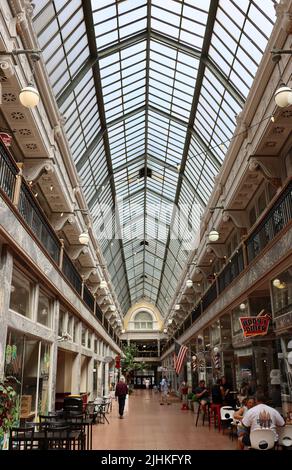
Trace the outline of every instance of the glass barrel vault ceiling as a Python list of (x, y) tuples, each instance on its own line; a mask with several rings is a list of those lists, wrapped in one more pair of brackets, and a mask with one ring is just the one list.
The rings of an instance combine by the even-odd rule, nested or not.
[(191, 247), (191, 237), (198, 231), (200, 214), (207, 202), (236, 125), (236, 118), (243, 106), (271, 32), (275, 18), (274, 0), (115, 0), (38, 0), (34, 12), (34, 23), (52, 87), (62, 114), (67, 118), (65, 128), (73, 157), (94, 222), (94, 226), (124, 314), (132, 304), (142, 298), (154, 302), (164, 315), (173, 296)]

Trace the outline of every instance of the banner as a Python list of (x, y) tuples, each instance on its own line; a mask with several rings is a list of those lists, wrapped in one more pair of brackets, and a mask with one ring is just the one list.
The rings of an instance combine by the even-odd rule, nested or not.
[(243, 330), (244, 337), (252, 337), (260, 335), (266, 335), (268, 330), (270, 320), (270, 316), (268, 315), (263, 315), (265, 316), (247, 317), (241, 317), (239, 318), (242, 330)]
[(11, 146), (12, 136), (9, 134), (4, 132), (0, 132), (0, 136), (3, 142), (6, 147), (10, 147)]

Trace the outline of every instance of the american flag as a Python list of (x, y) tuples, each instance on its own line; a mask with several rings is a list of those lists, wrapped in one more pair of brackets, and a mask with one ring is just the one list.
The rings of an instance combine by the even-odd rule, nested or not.
[(176, 374), (179, 374), (182, 368), (186, 354), (186, 353), (188, 349), (187, 347), (176, 342), (175, 343), (174, 362), (174, 368), (176, 372)]

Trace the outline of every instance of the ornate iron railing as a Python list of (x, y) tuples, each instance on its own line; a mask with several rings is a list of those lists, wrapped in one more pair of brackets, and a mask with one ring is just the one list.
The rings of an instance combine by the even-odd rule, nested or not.
[(95, 303), (94, 297), (86, 285), (84, 285), (83, 298), (84, 301), (91, 311), (94, 312), (94, 301)]
[(22, 181), (21, 185), (18, 209), (23, 218), (36, 237), (42, 244), (52, 259), (58, 264), (61, 246), (60, 241), (47, 220), (42, 210), (25, 181)]
[(292, 218), (292, 182), (290, 182), (284, 191), (269, 212), (256, 228), (247, 240), (247, 248), (248, 262), (250, 262), (257, 256), (258, 256), (268, 243), (275, 238), (278, 233), (287, 225)]
[(82, 279), (76, 268), (69, 257), (65, 251), (64, 250), (63, 257), (62, 271), (65, 276), (72, 286), (78, 293), (81, 297), (82, 289)]
[(0, 139), (0, 187), (9, 198), (11, 200), (13, 200), (14, 191), (15, 189), (16, 177), (19, 171), (18, 167), (12, 159), (10, 155), (2, 141)]
[(243, 252), (242, 247), (239, 247), (234, 254), (229, 260), (227, 264), (219, 274), (218, 277), (218, 285), (219, 295), (227, 287), (228, 287), (231, 282), (244, 270), (244, 265)]

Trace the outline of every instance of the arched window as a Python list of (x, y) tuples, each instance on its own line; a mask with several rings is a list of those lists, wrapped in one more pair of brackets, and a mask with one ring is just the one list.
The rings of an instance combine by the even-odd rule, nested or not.
[(134, 329), (143, 329), (152, 330), (153, 328), (153, 321), (152, 317), (150, 313), (141, 311), (136, 314), (134, 321)]

